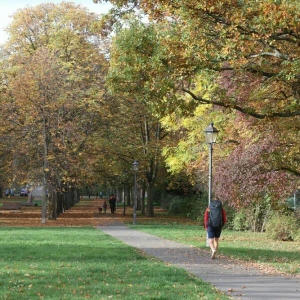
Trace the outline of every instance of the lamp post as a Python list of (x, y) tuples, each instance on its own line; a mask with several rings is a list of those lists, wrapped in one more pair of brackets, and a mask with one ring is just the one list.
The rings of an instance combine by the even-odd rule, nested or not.
[[(204, 130), (206, 142), (209, 146), (209, 167), (208, 186), (208, 206), (210, 205), (212, 194), (212, 159), (213, 149), (213, 145), (216, 141), (219, 130), (216, 129), (213, 125), (213, 123), (209, 123), (211, 124)], [(206, 242), (206, 246), (209, 246), (208, 240), (208, 236), (207, 235)]]
[(211, 124), (204, 130), (206, 141), (206, 142), (209, 146), (209, 172), (208, 191), (208, 205), (209, 205), (211, 201), (212, 191), (212, 161), (213, 145), (216, 141), (219, 130), (216, 129), (213, 125), (213, 123), (209, 123)]
[(137, 173), (139, 165), (138, 161), (135, 160), (133, 163), (134, 179), (134, 195), (133, 212), (133, 224), (136, 224), (136, 216), (137, 200)]

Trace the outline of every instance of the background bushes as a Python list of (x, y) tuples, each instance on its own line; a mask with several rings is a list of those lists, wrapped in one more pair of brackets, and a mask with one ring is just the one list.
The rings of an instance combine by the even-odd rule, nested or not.
[[(207, 194), (202, 194), (198, 195), (184, 196), (180, 196), (168, 195), (165, 199), (165, 207), (168, 211), (169, 214), (174, 215), (181, 215), (188, 218), (199, 221), (200, 226), (204, 223), (204, 214), (206, 209), (208, 205), (208, 198)], [(234, 218), (235, 213), (234, 209), (227, 207), (225, 203), (224, 206), (227, 216), (227, 221), (225, 227), (229, 228), (233, 228), (232, 221)]]
[[(223, 204), (227, 215), (227, 222), (225, 226), (227, 229), (231, 229), (239, 231), (246, 231), (261, 232), (266, 231), (271, 238), (284, 241), (300, 241), (300, 231), (299, 227), (300, 221), (300, 210), (293, 211), (285, 205), (274, 207), (273, 206), (269, 197), (265, 196), (261, 201), (253, 201), (248, 207), (238, 210), (227, 206), (226, 203)], [(208, 195), (205, 193), (196, 194), (191, 192), (186, 195), (182, 192), (161, 193), (161, 191), (157, 189), (155, 198), (160, 200), (156, 202), (163, 208), (167, 210), (169, 214), (182, 216), (199, 221), (200, 226), (203, 224), (204, 214), (206, 208), (208, 204)]]
[(294, 213), (290, 213), (288, 214), (284, 212), (275, 212), (269, 220), (266, 227), (266, 231), (269, 235), (272, 238), (276, 240), (289, 241), (299, 241), (300, 239), (300, 233), (299, 220), (297, 219), (297, 215)]

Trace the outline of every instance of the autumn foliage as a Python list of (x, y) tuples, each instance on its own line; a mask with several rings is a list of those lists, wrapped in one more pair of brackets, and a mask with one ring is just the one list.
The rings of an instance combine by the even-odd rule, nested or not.
[[(177, 182), (175, 177), (165, 175), (184, 174), (197, 192), (207, 190), (208, 148), (204, 141), (203, 130), (212, 120), (220, 132), (213, 153), (213, 194), (239, 209), (269, 199), (274, 210), (299, 187), (300, 166), (299, 162), (300, 136), (299, 21), (300, 7), (297, 0), (244, 1), (160, 0), (111, 0), (114, 7), (106, 16), (101, 17), (90, 13), (82, 7), (64, 2), (58, 5), (44, 4), (17, 11), (8, 29), (9, 39), (1, 51), (1, 71), (2, 81), (0, 95), (1, 106), (0, 137), (5, 146), (1, 148), (1, 181), (6, 185), (23, 182), (41, 182), (50, 190), (51, 216), (55, 218), (56, 194), (99, 183), (114, 189), (130, 190), (133, 186), (132, 162), (139, 159), (138, 185), (142, 192), (141, 211), (153, 217), (153, 190), (158, 187), (165, 191)], [(149, 197), (145, 208), (145, 190)], [(11, 144), (10, 140), (16, 141), (18, 148)]]
[(118, 31), (113, 46), (109, 81), (115, 92), (130, 93), (153, 104), (153, 110), (161, 116), (163, 124), (171, 132), (176, 133), (177, 145), (168, 144), (164, 151), (169, 169), (174, 172), (185, 170), (190, 174), (198, 176), (197, 180), (205, 183), (207, 171), (207, 148), (203, 145), (204, 139), (202, 131), (212, 120), (220, 131), (218, 142), (214, 148), (214, 193), (235, 207), (248, 206), (251, 202), (259, 201), (267, 195), (276, 203), (283, 201), (299, 186), (299, 114), (299, 41), (299, 5), (294, 1), (168, 1), (164, 0), (118, 1), (111, 1), (121, 9), (127, 4), (133, 5), (149, 17), (149, 23), (139, 22), (137, 18), (130, 18), (123, 30)]

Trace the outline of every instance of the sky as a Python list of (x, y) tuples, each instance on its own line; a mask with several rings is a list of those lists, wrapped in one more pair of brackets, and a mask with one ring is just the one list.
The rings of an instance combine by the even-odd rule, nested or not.
[[(44, 3), (55, 3), (55, 4), (63, 2), (62, 0), (0, 0), (0, 44), (6, 43), (7, 35), (4, 30), (6, 26), (7, 26), (11, 23), (12, 19), (10, 16), (16, 11), (23, 8), (30, 6), (35, 6)], [(76, 4), (88, 8), (92, 12), (99, 14), (106, 13), (111, 6), (109, 3), (95, 4), (94, 5), (93, 0), (67, 0), (64, 2), (72, 2)]]

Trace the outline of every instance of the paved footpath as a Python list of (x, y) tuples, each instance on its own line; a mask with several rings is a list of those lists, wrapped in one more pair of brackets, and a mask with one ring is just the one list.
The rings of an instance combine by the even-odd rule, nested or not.
[(250, 300), (287, 300), (300, 299), (300, 278), (281, 276), (264, 275), (258, 270), (254, 268), (249, 268), (231, 260), (221, 257), (212, 260), (207, 252), (194, 247), (181, 244), (173, 241), (167, 240), (145, 233), (131, 229), (123, 225), (117, 225), (115, 226), (98, 226), (97, 228), (101, 230), (105, 233), (124, 242), (125, 243), (141, 250), (148, 255), (156, 257), (163, 261), (184, 269), (207, 282), (211, 283), (218, 289), (226, 293), (234, 299)]

